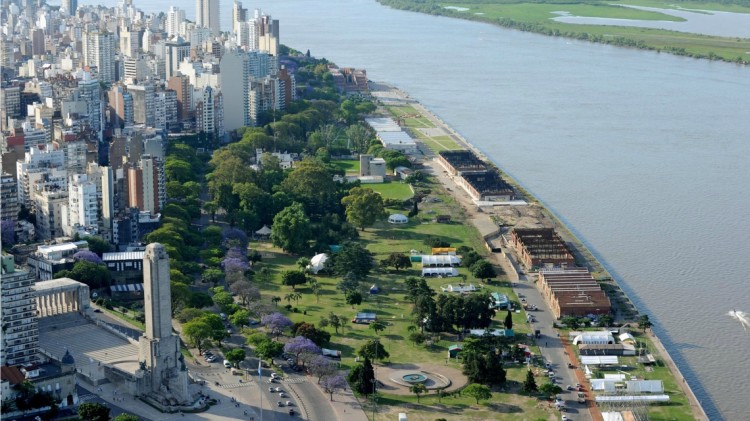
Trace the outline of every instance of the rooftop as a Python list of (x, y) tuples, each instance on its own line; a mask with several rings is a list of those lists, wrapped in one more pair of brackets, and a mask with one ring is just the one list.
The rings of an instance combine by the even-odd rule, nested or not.
[(137, 260), (143, 260), (145, 252), (143, 251), (128, 251), (124, 252), (119, 252), (103, 253), (102, 260), (106, 262), (109, 261)]
[(513, 195), (514, 193), (513, 189), (496, 171), (487, 171), (489, 172), (475, 173), (467, 173), (463, 174), (463, 179), (482, 195)]

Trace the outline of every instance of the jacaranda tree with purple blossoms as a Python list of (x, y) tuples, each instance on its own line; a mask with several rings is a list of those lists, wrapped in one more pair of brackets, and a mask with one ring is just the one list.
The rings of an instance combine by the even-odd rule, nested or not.
[(246, 234), (243, 230), (236, 228), (228, 228), (223, 231), (223, 245), (228, 249), (234, 247), (238, 247), (241, 249), (246, 249), (248, 244), (248, 238)]
[(286, 352), (294, 355), (297, 364), (299, 364), (300, 356), (304, 354), (311, 354), (313, 355), (322, 353), (320, 349), (314, 342), (307, 338), (301, 336), (297, 336), (285, 345), (284, 350)]
[(323, 381), (323, 385), (325, 392), (329, 393), (330, 399), (332, 402), (332, 396), (336, 391), (340, 389), (344, 389), (347, 387), (347, 383), (345, 379), (340, 375), (333, 375), (325, 377)]
[(87, 261), (96, 264), (103, 264), (103, 260), (95, 253), (89, 250), (81, 250), (74, 254), (73, 258), (78, 261)]
[(336, 366), (334, 362), (322, 355), (317, 355), (308, 362), (307, 365), (308, 370), (314, 375), (318, 377), (318, 385), (320, 382), (323, 377), (330, 376), (336, 373)]
[(276, 338), (283, 332), (283, 330), (292, 326), (291, 320), (282, 314), (277, 312), (262, 316), (261, 323), (268, 328), (271, 334)]

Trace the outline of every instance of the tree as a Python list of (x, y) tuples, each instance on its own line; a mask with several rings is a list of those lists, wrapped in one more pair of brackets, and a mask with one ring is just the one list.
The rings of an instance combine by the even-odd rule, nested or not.
[(278, 337), (283, 331), (285, 329), (292, 326), (292, 322), (285, 316), (280, 313), (276, 312), (262, 317), (261, 323), (268, 328), (270, 332), (274, 337)]
[(346, 129), (345, 133), (351, 147), (351, 148), (357, 152), (362, 153), (366, 152), (369, 146), (369, 142), (372, 137), (371, 132), (364, 125), (360, 124), (353, 124)]
[(254, 285), (250, 282), (245, 279), (236, 281), (229, 286), (230, 291), (240, 297), (243, 305), (247, 305), (251, 301), (260, 299), (261, 295), (259, 289)]
[(330, 325), (335, 328), (335, 333), (338, 334), (338, 329), (343, 326), (343, 321), (340, 317), (335, 314), (331, 312), (328, 316), (328, 320)]
[(111, 279), (111, 275), (109, 271), (105, 266), (96, 264), (85, 260), (81, 260), (76, 262), (71, 270), (64, 270), (55, 274), (56, 279), (57, 278), (67, 277), (86, 284), (92, 289), (97, 289), (109, 286)]
[(255, 349), (255, 353), (261, 358), (271, 359), (280, 356), (283, 352), (284, 348), (284, 344), (280, 342), (270, 340), (266, 338), (265, 340), (257, 344)]
[(316, 303), (319, 303), (319, 297), (322, 291), (322, 287), (317, 281), (313, 280), (312, 280), (310, 284), (310, 288), (312, 293), (315, 295), (316, 299)]
[(103, 264), (102, 258), (95, 253), (89, 250), (82, 250), (77, 252), (72, 256), (75, 260), (80, 261), (82, 260), (99, 265)]
[(409, 339), (417, 345), (424, 343), (426, 339), (426, 335), (420, 332), (411, 332), (409, 335)]
[(245, 350), (239, 348), (235, 348), (225, 353), (225, 359), (229, 361), (234, 367), (238, 368), (240, 362), (244, 360), (246, 356)]
[(279, 302), (280, 302), (282, 298), (277, 296), (273, 296), (271, 299), (271, 301), (276, 307)]
[(316, 328), (313, 324), (305, 322), (295, 323), (292, 327), (292, 335), (297, 336), (302, 336), (311, 340), (316, 344), (320, 346), (330, 341), (330, 333), (324, 330)]
[(417, 384), (413, 384), (410, 388), (410, 391), (416, 395), (418, 403), (420, 399), (420, 395), (426, 392), (427, 390), (424, 384), (420, 383), (415, 383)]
[(513, 326), (513, 323), (512, 314), (510, 310), (509, 309), (505, 318), (504, 323), (505, 328), (510, 330)]
[(538, 386), (537, 386), (533, 372), (531, 370), (527, 370), (526, 377), (522, 387), (522, 391), (530, 395), (538, 391)]
[(346, 213), (347, 221), (364, 231), (366, 227), (373, 225), (374, 222), (385, 217), (385, 211), (382, 196), (371, 189), (359, 187), (354, 187), (349, 191), (349, 195), (343, 198), (342, 202), (346, 207)]
[(555, 384), (549, 382), (544, 384), (539, 387), (539, 392), (543, 394), (543, 395), (547, 397), (551, 397), (562, 392), (562, 388), (559, 386)]
[(372, 360), (382, 360), (387, 359), (390, 357), (389, 353), (385, 350), (384, 346), (378, 341), (369, 341), (361, 346), (359, 350), (357, 351), (357, 355)]
[(614, 321), (613, 317), (609, 314), (603, 314), (598, 317), (598, 322), (599, 326), (603, 327), (607, 327), (612, 326), (612, 325)]
[(355, 305), (359, 305), (361, 304), (363, 299), (362, 294), (358, 291), (348, 291), (346, 294), (346, 303), (350, 305), (351, 305), (353, 309)]
[(348, 272), (343, 278), (337, 285), (337, 289), (345, 293), (352, 291), (356, 291), (359, 289), (361, 277), (353, 272)]
[(206, 340), (210, 338), (212, 333), (210, 325), (201, 319), (197, 319), (183, 324), (182, 333), (187, 337), (189, 342), (201, 352), (203, 349), (203, 345)]
[(138, 416), (130, 414), (122, 413), (112, 419), (112, 421), (139, 421), (140, 419)]
[(411, 259), (406, 255), (402, 253), (391, 253), (387, 258), (381, 261), (381, 264), (386, 267), (393, 267), (397, 271), (403, 268), (408, 268), (412, 266)]
[(205, 269), (202, 275), (202, 279), (204, 282), (211, 283), (216, 285), (224, 278), (224, 274), (221, 270), (213, 268)]
[(214, 302), (219, 308), (223, 312), (229, 314), (233, 314), (236, 310), (237, 306), (234, 302), (234, 299), (229, 292), (221, 291), (222, 292), (215, 293), (212, 298)]
[(109, 419), (110, 408), (98, 403), (90, 402), (86, 402), (78, 405), (77, 413), (80, 418), (85, 421), (108, 421)]
[(333, 273), (337, 275), (342, 275), (351, 272), (361, 278), (366, 277), (369, 273), (373, 266), (372, 254), (360, 244), (355, 242), (345, 242), (337, 253), (332, 254), (325, 263), (325, 267)]
[(273, 222), (271, 237), (273, 244), (290, 253), (300, 254), (308, 250), (308, 244), (312, 237), (312, 233), (310, 227), (310, 220), (307, 216), (301, 204), (296, 202), (285, 208), (274, 217)]
[(560, 322), (564, 324), (571, 329), (575, 330), (579, 328), (580, 326), (580, 321), (578, 317), (572, 316), (565, 316), (560, 319)]
[(329, 375), (324, 379), (323, 383), (323, 387), (326, 393), (329, 393), (330, 400), (332, 401), (332, 395), (339, 389), (346, 389), (347, 384), (344, 378), (340, 375)]
[(492, 278), (496, 277), (497, 274), (492, 264), (487, 261), (483, 259), (478, 261), (471, 266), (472, 275), (478, 279), (484, 279), (488, 281)]
[(644, 314), (645, 315), (641, 315), (638, 319), (638, 325), (641, 329), (645, 331), (653, 326), (653, 323), (650, 321), (649, 316)]
[(375, 331), (377, 335), (386, 328), (386, 324), (383, 322), (377, 320), (369, 324), (369, 328)]
[(369, 358), (365, 358), (363, 363), (357, 365), (350, 371), (348, 380), (353, 390), (357, 391), (357, 392), (366, 396), (374, 392), (375, 385), (374, 368)]
[(249, 326), (249, 321), (250, 315), (249, 311), (244, 309), (240, 309), (233, 314), (229, 316), (229, 321), (234, 325), (238, 327)]
[(294, 355), (297, 365), (299, 362), (300, 356), (304, 354), (320, 354), (321, 350), (314, 342), (307, 338), (300, 336), (294, 338), (284, 346), (284, 352), (286, 352)]
[(336, 373), (336, 365), (329, 359), (322, 355), (318, 355), (308, 362), (307, 367), (310, 372), (314, 375), (318, 377), (318, 384), (320, 384), (321, 379), (326, 376), (330, 376)]
[(296, 285), (301, 285), (307, 283), (308, 279), (307, 275), (303, 271), (291, 270), (283, 272), (282, 277), (282, 284), (288, 286), (292, 286), (293, 290), (296, 289)]
[(104, 253), (109, 252), (111, 248), (109, 243), (100, 237), (94, 236), (87, 236), (82, 238), (84, 240), (88, 243), (90, 250), (100, 256)]
[(467, 395), (476, 399), (476, 402), (478, 405), (480, 400), (487, 400), (491, 398), (492, 394), (490, 388), (484, 385), (474, 383), (467, 386), (462, 392), (462, 393)]
[[(299, 162), (296, 162), (294, 168), (280, 185), (280, 190), (286, 193), (297, 201), (304, 205), (305, 212), (309, 215), (322, 215), (335, 210), (338, 206), (336, 197), (337, 185), (325, 164), (312, 157), (309, 157)], [(274, 218), (274, 229), (276, 224), (276, 218)]]

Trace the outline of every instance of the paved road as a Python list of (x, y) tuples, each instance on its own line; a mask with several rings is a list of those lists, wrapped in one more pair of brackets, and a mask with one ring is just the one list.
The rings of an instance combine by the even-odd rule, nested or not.
[[(541, 331), (542, 337), (537, 341), (544, 359), (549, 362), (556, 375), (556, 382), (564, 389), (568, 385), (575, 385), (578, 381), (574, 371), (568, 368), (567, 364), (570, 360), (564, 349), (557, 332), (553, 327), (554, 317), (548, 307), (541, 294), (527, 278), (522, 277), (521, 282), (516, 283), (514, 287), (515, 292), (526, 299), (528, 304), (537, 306), (540, 310), (528, 312), (536, 319), (536, 323), (531, 323), (532, 331), (536, 329)], [(576, 392), (564, 390), (562, 395), (569, 409), (567, 415), (574, 420), (593, 420), (587, 405), (577, 403)]]

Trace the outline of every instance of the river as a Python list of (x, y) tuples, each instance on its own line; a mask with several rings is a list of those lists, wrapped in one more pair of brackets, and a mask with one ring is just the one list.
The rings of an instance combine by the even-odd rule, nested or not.
[[(259, 7), (281, 21), (282, 43), (344, 65), (366, 68), (371, 79), (391, 83), (407, 91), (468, 139), (554, 211), (610, 270), (642, 311), (650, 315), (658, 333), (712, 419), (745, 420), (750, 411), (745, 381), (750, 378), (750, 335), (726, 313), (732, 309), (750, 311), (750, 295), (746, 280), (750, 233), (749, 155), (750, 69), (727, 64), (529, 34), (472, 22), (387, 9), (372, 0), (263, 0), (244, 7)], [(143, 4), (135, 3), (148, 11), (166, 11), (172, 0), (153, 1)], [(222, 21), (227, 29), (231, 3), (224, 0)], [(192, 4), (186, 5), (188, 17), (194, 15)]]

